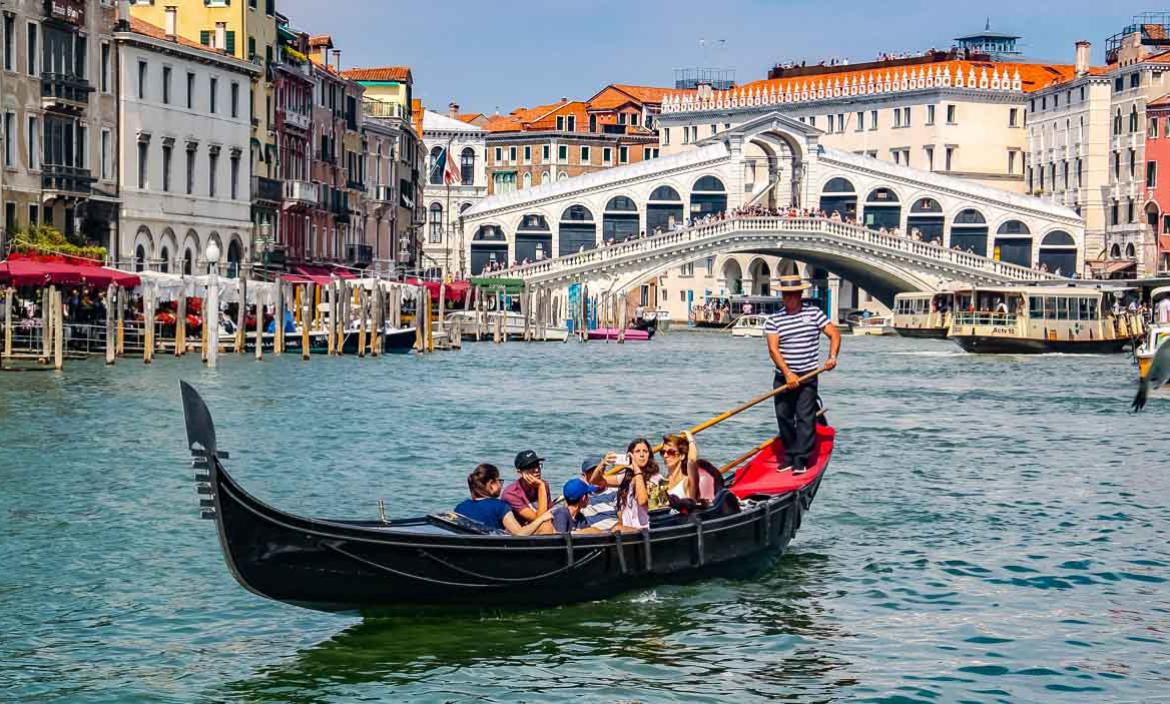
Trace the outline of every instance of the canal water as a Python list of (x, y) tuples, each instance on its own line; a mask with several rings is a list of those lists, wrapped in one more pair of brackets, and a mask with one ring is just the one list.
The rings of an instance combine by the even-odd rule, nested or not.
[[(1170, 695), (1170, 439), (1170, 394), (1155, 399), (1143, 415), (1127, 414), (1136, 371), (1126, 356), (970, 357), (945, 342), (847, 337), (840, 366), (821, 386), (840, 443), (829, 473), (787, 557), (760, 579), (657, 588), (560, 608), (453, 616), (431, 613), (375, 621), (316, 613), (264, 600), (238, 587), (224, 566), (212, 522), (200, 520), (184, 442), (177, 381), (191, 380), (208, 399), (233, 471), (250, 491), (279, 507), (312, 516), (375, 517), (382, 496), (392, 517), (449, 508), (465, 495), (465, 474), (480, 460), (508, 467), (515, 452), (531, 446), (548, 458), (546, 475), (559, 485), (589, 452), (621, 449), (629, 439), (687, 427), (768, 388), (770, 376), (762, 342), (674, 332), (646, 344), (469, 345), (460, 353), (367, 360), (227, 357), (217, 371), (204, 370), (197, 359), (68, 364), (65, 373), (0, 374), (0, 699), (19, 701), (553, 701), (750, 701), (784, 697), (804, 701), (1107, 701)], [(704, 456), (726, 461), (774, 432), (770, 408), (760, 407), (698, 436)]]

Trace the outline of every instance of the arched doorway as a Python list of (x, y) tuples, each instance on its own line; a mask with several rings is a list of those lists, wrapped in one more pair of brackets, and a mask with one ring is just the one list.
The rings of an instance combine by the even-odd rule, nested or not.
[(864, 214), (864, 225), (871, 230), (888, 229), (899, 229), (901, 225), (901, 208), (898, 196), (892, 189), (880, 187), (871, 191), (866, 198)]
[(646, 224), (647, 234), (652, 234), (659, 230), (668, 231), (676, 224), (682, 222), (684, 215), (684, 205), (681, 197), (675, 189), (666, 185), (660, 185), (651, 192), (647, 202)]
[(506, 266), (508, 257), (508, 246), (505, 234), (497, 225), (483, 225), (478, 228), (471, 243), (471, 275), (477, 275), (483, 272), (490, 264), (493, 268)]
[(922, 241), (929, 242), (942, 241), (944, 237), (945, 223), (945, 217), (940, 204), (936, 199), (927, 197), (917, 200), (912, 206), (907, 222), (908, 233), (913, 237), (917, 231)]
[(724, 287), (729, 295), (738, 295), (743, 293), (743, 280), (742, 270), (738, 261), (733, 258), (729, 258), (724, 263), (722, 269), (722, 278), (724, 282)]
[(596, 224), (590, 210), (582, 205), (572, 205), (563, 212), (559, 226), (559, 256), (565, 256), (587, 249), (593, 249), (596, 245)]
[(750, 263), (749, 268), (749, 273), (752, 279), (751, 290), (751, 295), (767, 296), (771, 295), (770, 288), (770, 283), (772, 275), (771, 269), (765, 260), (757, 258)]
[(1002, 223), (997, 230), (994, 246), (994, 258), (1001, 261), (1027, 267), (1032, 267), (1032, 240), (1029, 228), (1021, 221), (1012, 219)]
[(1147, 203), (1145, 207), (1146, 221), (1155, 235), (1159, 234), (1160, 214), (1159, 208), (1156, 202), (1151, 201)]
[(617, 196), (609, 199), (603, 214), (603, 241), (620, 242), (637, 236), (639, 232), (639, 217), (636, 206), (633, 200), (625, 196)]
[(233, 234), (229, 243), (227, 251), (225, 274), (228, 278), (236, 278), (239, 274), (242, 261), (242, 247), (237, 235)]
[(727, 208), (727, 194), (723, 182), (718, 178), (708, 175), (697, 180), (692, 188), (691, 197), (690, 218), (702, 218), (709, 214), (717, 214), (725, 212)]
[(516, 234), (516, 260), (521, 261), (539, 261), (552, 256), (552, 233), (546, 218), (542, 215), (536, 214), (526, 214), (522, 218)]
[(968, 208), (961, 211), (955, 216), (951, 226), (949, 244), (951, 248), (974, 253), (983, 256), (987, 255), (988, 228), (985, 218), (981, 212), (975, 209)]
[(1041, 242), (1039, 249), (1039, 261), (1043, 268), (1052, 273), (1071, 277), (1077, 270), (1077, 250), (1074, 238), (1067, 232), (1056, 230), (1045, 235)]
[(857, 196), (854, 185), (847, 179), (840, 177), (834, 177), (827, 182), (822, 189), (820, 199), (820, 209), (831, 217), (835, 212), (844, 220), (857, 220)]

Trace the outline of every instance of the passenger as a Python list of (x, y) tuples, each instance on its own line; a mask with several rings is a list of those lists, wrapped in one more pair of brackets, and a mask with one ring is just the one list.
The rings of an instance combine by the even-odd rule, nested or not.
[(532, 450), (526, 450), (517, 454), (514, 463), (518, 476), (517, 480), (506, 487), (501, 496), (502, 500), (507, 503), (522, 525), (527, 524), (546, 512), (552, 507), (549, 484), (541, 478), (544, 459), (540, 457)]
[(588, 505), (582, 510), (590, 527), (603, 531), (608, 531), (615, 527), (618, 521), (617, 516), (616, 502), (621, 476), (606, 477), (605, 470), (617, 463), (617, 454), (610, 453), (604, 457), (598, 456), (590, 457), (583, 461), (581, 468), (581, 479), (595, 487), (599, 492), (591, 497)]
[[(711, 502), (722, 485), (722, 477), (710, 462), (700, 459), (697, 444), (689, 431), (685, 431), (682, 435), (673, 435), (664, 437), (662, 453), (668, 468), (668, 476), (667, 483), (669, 495), (682, 499), (688, 498), (693, 500)], [(719, 479), (717, 484), (712, 475), (712, 470)]]
[(638, 531), (649, 527), (649, 511), (651, 503), (651, 486), (662, 483), (658, 467), (653, 459), (651, 446), (646, 438), (638, 438), (629, 444), (627, 450), (630, 460), (630, 465), (626, 470), (619, 486), (616, 501), (619, 529), (625, 531)]
[(456, 506), (455, 512), (480, 523), (491, 529), (504, 530), (513, 535), (528, 536), (537, 532), (552, 520), (551, 513), (545, 512), (524, 525), (518, 521), (508, 504), (499, 498), (502, 485), (498, 468), (490, 464), (480, 464), (468, 476), (468, 484), (471, 496)]
[(600, 533), (602, 529), (590, 526), (588, 517), (583, 510), (590, 505), (590, 496), (598, 491), (598, 488), (579, 478), (574, 478), (567, 481), (563, 488), (564, 503), (557, 506), (553, 509), (551, 523), (555, 532), (560, 533)]

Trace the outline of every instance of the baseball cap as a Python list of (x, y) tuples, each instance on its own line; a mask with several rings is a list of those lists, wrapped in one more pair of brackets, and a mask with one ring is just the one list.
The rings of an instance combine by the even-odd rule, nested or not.
[(597, 488), (590, 484), (579, 478), (574, 478), (566, 482), (562, 492), (566, 500), (572, 502), (577, 502), (583, 497), (597, 492)]
[(522, 470), (533, 467), (539, 463), (544, 461), (544, 458), (538, 456), (534, 450), (524, 450), (516, 455), (514, 462), (515, 469)]
[(581, 472), (584, 473), (590, 472), (596, 468), (604, 460), (604, 456), (599, 455), (587, 457), (582, 463), (581, 468)]

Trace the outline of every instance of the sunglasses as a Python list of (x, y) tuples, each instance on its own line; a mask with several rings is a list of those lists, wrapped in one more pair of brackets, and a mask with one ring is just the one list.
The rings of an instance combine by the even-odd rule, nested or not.
[(666, 448), (661, 451), (662, 456), (675, 456), (679, 454), (679, 450), (672, 448)]

